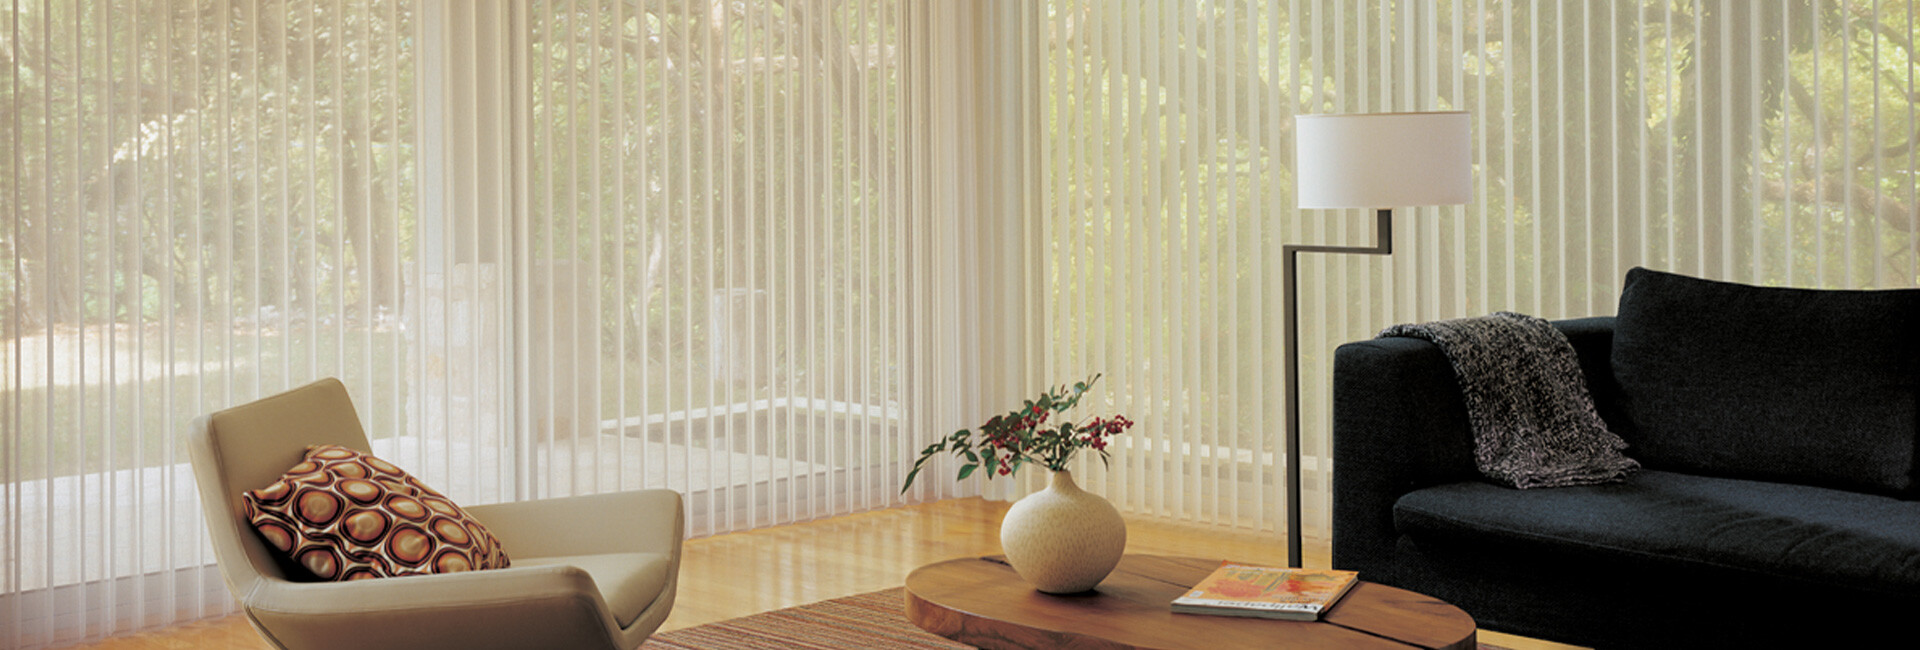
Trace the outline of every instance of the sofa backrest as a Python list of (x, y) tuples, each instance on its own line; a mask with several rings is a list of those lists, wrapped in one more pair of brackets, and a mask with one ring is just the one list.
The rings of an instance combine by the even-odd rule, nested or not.
[(1631, 446), (1627, 453), (1651, 468), (1841, 488), (1913, 498), (1920, 489), (1916, 474), (1916, 436), (1920, 434), (1920, 290), (1840, 291), (1759, 287), (1706, 280), (1638, 268), (1628, 272), (1615, 325), (1610, 361), (1620, 400), (1616, 430)]

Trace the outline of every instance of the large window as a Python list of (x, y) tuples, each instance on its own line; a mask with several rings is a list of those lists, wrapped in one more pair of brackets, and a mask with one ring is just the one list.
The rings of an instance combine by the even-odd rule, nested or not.
[(1047, 376), (1057, 381), (1105, 372), (1101, 398), (1142, 422), (1118, 447), (1110, 469), (1090, 462), (1087, 480), (1129, 510), (1266, 529), (1283, 527), (1280, 245), (1292, 243), (1356, 244), (1367, 240), (1372, 221), (1359, 212), (1301, 211), (1293, 207), (1293, 114), (1466, 109), (1473, 115), (1476, 197), (1467, 207), (1402, 209), (1392, 257), (1308, 255), (1302, 260), (1302, 353), (1309, 535), (1326, 532), (1330, 363), (1333, 348), (1398, 323), (1516, 310), (1551, 318), (1612, 314), (1624, 272), (1635, 265), (1758, 284), (1855, 288), (1920, 285), (1920, 192), (1916, 192), (1915, 2), (1842, 0), (1634, 2), (1548, 0), (1118, 2), (1061, 0), (1012, 7), (993, 28), (1022, 35), (1020, 75), (1002, 89), (1036, 111), (1040, 130), (1027, 141), (1039, 159), (1044, 236), (1032, 238), (1047, 291)]
[(1744, 282), (1854, 288), (1920, 285), (1920, 203), (1914, 0), (1679, 1), (1009, 0), (15, 0), (0, 7), (0, 559), (0, 645), (33, 646), (228, 611), (179, 442), (192, 417), (331, 374), (347, 382), (376, 449), (462, 501), (483, 502), (659, 486), (687, 493), (695, 533), (741, 529), (973, 491), (935, 467), (903, 498), (896, 483), (917, 447), (1050, 384), (1106, 373), (1094, 400), (1141, 423), (1082, 478), (1128, 511), (1277, 531), (1282, 524), (1279, 246), (1364, 240), (1368, 218), (1293, 208), (1291, 115), (1456, 108), (1474, 114), (1476, 198), (1467, 207), (1404, 209), (1391, 258), (1309, 256), (1302, 268), (1309, 535), (1325, 532), (1329, 356), (1334, 346), (1393, 323), (1518, 310), (1552, 318), (1610, 313), (1624, 272), (1636, 264)]
[[(923, 116), (955, 61), (925, 54), (933, 8), (895, 0), (766, 2), (367, 0), (29, 0), (0, 6), (0, 246), (8, 257), (0, 269), (0, 558), (0, 647), (40, 646), (232, 610), (206, 544), (191, 472), (180, 444), (192, 417), (330, 375), (347, 383), (377, 452), (470, 503), (664, 486), (687, 494), (694, 535), (897, 504), (908, 431), (965, 390), (934, 389), (927, 324), (952, 314), (957, 274), (927, 272), (958, 252), (926, 244), (952, 222), (933, 201), (935, 152)], [(910, 499), (952, 494), (953, 485), (928, 485)]]
[(0, 12), (0, 247), (0, 358), (5, 360), (0, 405), (0, 646), (21, 647), (221, 611), (230, 600), (210, 562), (181, 436), (193, 416), (327, 374), (352, 384), (364, 418), (386, 431), (406, 416), (406, 304), (415, 257), (413, 6), (400, 2), (237, 0), (186, 2), (59, 1), (9, 2)]
[(524, 10), (526, 194), (521, 275), (532, 308), (524, 319), (537, 482), (544, 492), (592, 491), (642, 485), (673, 487), (689, 494), (697, 530), (728, 530), (869, 508), (897, 493), (912, 367), (913, 316), (906, 309), (920, 255), (905, 247), (927, 234), (912, 208), (922, 171), (913, 158), (922, 129), (910, 76), (916, 42), (911, 3), (880, 1), (683, 4), (555, 0), (528, 3)]

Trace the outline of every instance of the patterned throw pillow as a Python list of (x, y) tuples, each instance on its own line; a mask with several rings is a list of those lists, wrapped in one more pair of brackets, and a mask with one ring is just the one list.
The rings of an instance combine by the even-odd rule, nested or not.
[(270, 486), (243, 494), (247, 517), (266, 542), (323, 581), (339, 581), (508, 567), (510, 561), (496, 538), (483, 525), (450, 500), (388, 462), (343, 446), (310, 446), (304, 459)]

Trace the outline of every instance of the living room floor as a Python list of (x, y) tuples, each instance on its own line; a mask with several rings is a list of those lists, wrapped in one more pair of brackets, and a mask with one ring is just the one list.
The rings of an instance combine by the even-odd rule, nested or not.
[[(687, 541), (675, 607), (660, 631), (679, 629), (775, 609), (900, 586), (913, 568), (944, 559), (999, 553), (998, 524), (1009, 503), (968, 498), (842, 516)], [(1284, 539), (1272, 534), (1218, 529), (1158, 520), (1129, 518), (1128, 552), (1220, 558), (1280, 566), (1286, 562)], [(246, 650), (267, 648), (239, 614), (71, 647), (104, 650), (145, 650), (191, 648)], [(1518, 650), (1569, 648), (1563, 645), (1483, 631), (1479, 641)], [(1324, 567), (1327, 562), (1325, 544), (1309, 538), (1307, 564)]]

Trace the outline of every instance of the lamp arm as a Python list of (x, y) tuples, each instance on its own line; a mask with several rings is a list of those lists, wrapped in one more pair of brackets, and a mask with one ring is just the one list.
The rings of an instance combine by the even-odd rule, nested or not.
[(1340, 253), (1389, 255), (1392, 251), (1391, 209), (1378, 209), (1373, 247), (1283, 245), (1283, 283), (1286, 294), (1284, 305), (1284, 344), (1286, 358), (1285, 381), (1287, 388), (1284, 444), (1286, 457), (1285, 478), (1288, 487), (1287, 506), (1288, 553), (1290, 567), (1302, 567), (1302, 528), (1300, 421), (1297, 264), (1299, 253)]

